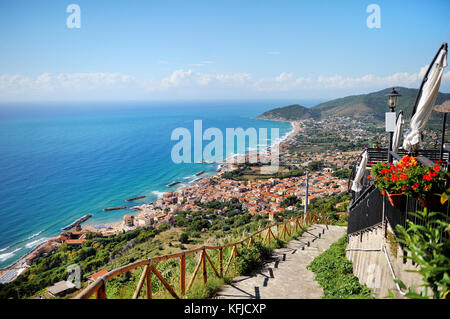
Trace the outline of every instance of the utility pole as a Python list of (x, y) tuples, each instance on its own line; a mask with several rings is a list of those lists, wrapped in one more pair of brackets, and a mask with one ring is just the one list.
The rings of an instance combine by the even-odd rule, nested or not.
[(306, 171), (306, 178), (305, 193), (305, 197), (304, 214), (304, 223), (306, 220), (307, 213), (308, 207), (308, 197), (309, 182), (308, 171)]

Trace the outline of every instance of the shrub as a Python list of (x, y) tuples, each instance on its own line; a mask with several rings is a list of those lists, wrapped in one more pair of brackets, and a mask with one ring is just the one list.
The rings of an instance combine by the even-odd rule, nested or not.
[(184, 244), (188, 243), (189, 241), (189, 237), (187, 233), (182, 233), (180, 236), (179, 241)]
[(249, 275), (251, 271), (255, 269), (266, 259), (270, 256), (271, 250), (259, 242), (255, 242), (253, 246), (249, 248), (245, 248), (239, 252), (239, 256), (237, 260), (237, 268), (239, 273), (243, 275)]
[[(397, 224), (396, 230), (398, 234), (399, 241), (405, 245), (405, 250), (409, 253), (407, 258), (411, 259), (421, 267), (414, 272), (419, 273), (423, 279), (425, 287), (430, 289), (435, 299), (441, 299), (450, 298), (450, 256), (450, 220), (448, 216), (444, 214), (435, 212), (428, 212), (426, 210), (413, 213), (409, 213), (415, 217), (415, 221), (422, 221), (423, 225), (418, 225), (407, 219), (407, 228)], [(406, 297), (413, 298), (428, 298), (428, 289), (425, 289), (425, 294), (417, 293), (414, 287), (410, 287)], [(401, 281), (397, 280), (398, 284), (405, 289), (406, 287)]]

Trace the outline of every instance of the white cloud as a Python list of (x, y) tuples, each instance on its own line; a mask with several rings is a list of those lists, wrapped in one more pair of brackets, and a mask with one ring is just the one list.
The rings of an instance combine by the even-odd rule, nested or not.
[(192, 64), (187, 65), (189, 66), (198, 67), (202, 67), (210, 64), (214, 64), (214, 61), (207, 60), (205, 61), (201, 61), (203, 62)]
[(191, 70), (185, 71), (181, 69), (174, 72), (168, 77), (162, 79), (161, 82), (161, 87), (164, 88), (176, 87), (176, 86), (180, 85), (180, 83), (187, 81), (189, 81), (189, 79), (193, 73), (193, 71)]
[[(290, 72), (283, 72), (271, 77), (255, 77), (251, 74), (246, 72), (224, 73), (212, 73), (198, 72), (191, 69), (181, 69), (173, 71), (170, 75), (159, 79), (138, 79), (134, 76), (116, 73), (63, 73), (59, 74), (43, 73), (34, 77), (17, 74), (13, 75), (6, 74), (0, 75), (0, 101), (22, 100), (109, 99), (113, 98), (124, 99), (181, 98), (185, 97), (194, 98), (235, 98), (290, 97), (315, 98), (320, 99), (372, 91), (394, 86), (418, 87), (428, 66), (424, 66), (416, 73), (400, 72), (384, 76), (368, 74), (357, 77), (348, 77), (340, 75), (309, 77), (295, 76)], [(450, 88), (450, 71), (444, 73), (441, 85), (441, 92), (448, 92)]]

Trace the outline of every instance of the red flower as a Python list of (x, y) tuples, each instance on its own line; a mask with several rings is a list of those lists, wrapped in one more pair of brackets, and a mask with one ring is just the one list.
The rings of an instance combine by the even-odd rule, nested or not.
[(439, 172), (440, 171), (440, 167), (441, 166), (437, 165), (434, 167), (434, 171)]
[(391, 180), (394, 181), (398, 181), (399, 179), (400, 178), (396, 175), (394, 173), (391, 177)]
[(368, 175), (367, 178), (368, 179), (370, 180), (371, 176), (372, 175)]

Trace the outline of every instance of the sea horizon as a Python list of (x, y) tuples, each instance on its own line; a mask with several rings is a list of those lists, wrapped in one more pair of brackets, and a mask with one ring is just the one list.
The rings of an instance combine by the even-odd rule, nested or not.
[[(5, 222), (0, 226), (3, 235), (0, 239), (0, 268), (8, 267), (42, 243), (59, 234), (62, 228), (86, 214), (93, 214), (85, 225), (95, 225), (119, 221), (130, 209), (104, 212), (102, 208), (125, 205), (129, 207), (154, 201), (164, 193), (187, 185), (197, 178), (196, 173), (204, 170), (203, 178), (215, 174), (218, 164), (193, 163), (189, 164), (175, 164), (170, 162), (171, 147), (177, 142), (170, 140), (170, 132), (177, 127), (185, 127), (192, 131), (193, 120), (203, 120), (203, 130), (215, 126), (223, 131), (227, 128), (278, 128), (280, 140), (292, 131), (291, 123), (260, 120), (254, 117), (274, 107), (284, 106), (286, 101), (230, 101), (138, 102), (134, 103), (110, 102), (59, 102), (47, 108), (45, 103), (19, 103), (24, 107), (0, 107), (1, 138), (0, 145), (2, 149), (0, 189), (2, 201), (0, 216)], [(126, 203), (125, 199), (143, 195), (147, 198)], [(174, 181), (182, 181), (175, 187), (168, 188), (167, 184)], [(268, 145), (275, 143), (269, 137)], [(254, 150), (246, 148), (246, 153)]]

